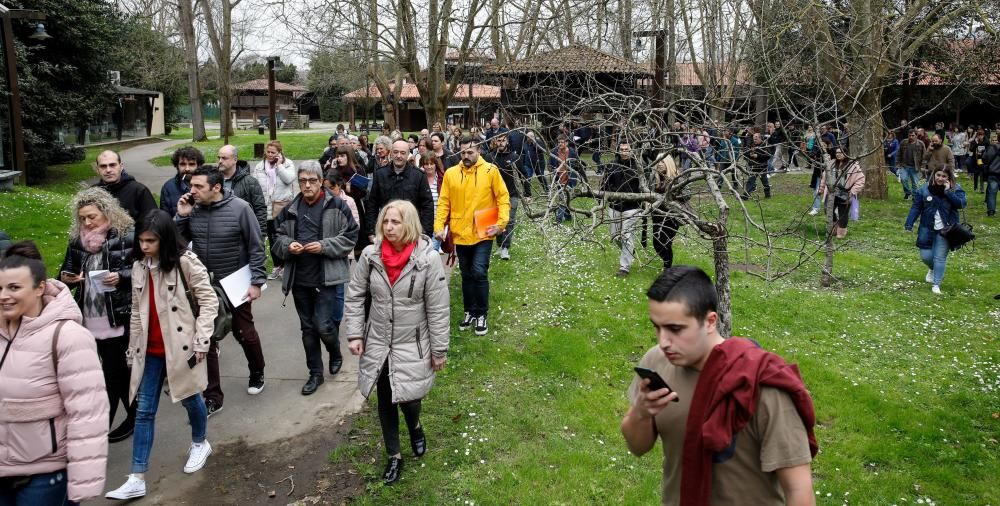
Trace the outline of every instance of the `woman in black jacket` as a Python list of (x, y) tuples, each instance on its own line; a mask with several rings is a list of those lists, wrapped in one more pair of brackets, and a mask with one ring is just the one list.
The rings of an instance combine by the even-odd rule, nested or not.
[(80, 191), (74, 196), (70, 208), (73, 214), (67, 251), (61, 268), (60, 279), (75, 291), (75, 298), (83, 314), (83, 324), (95, 337), (105, 379), (110, 407), (109, 422), (113, 424), (119, 401), (126, 407), (127, 417), (121, 425), (109, 433), (109, 441), (118, 442), (128, 438), (133, 432), (136, 410), (127, 402), (130, 377), (125, 355), (128, 344), (128, 332), (131, 309), (131, 280), (133, 233), (133, 220), (112, 195), (97, 186)]

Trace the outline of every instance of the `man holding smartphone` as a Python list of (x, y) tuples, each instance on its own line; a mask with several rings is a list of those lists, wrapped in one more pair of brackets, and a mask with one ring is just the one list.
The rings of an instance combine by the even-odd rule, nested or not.
[(652, 449), (658, 436), (663, 442), (662, 504), (705, 505), (775, 504), (815, 505), (810, 464), (818, 449), (813, 433), (815, 421), (811, 399), (795, 367), (746, 338), (723, 338), (718, 331), (717, 296), (710, 276), (694, 266), (676, 266), (666, 269), (647, 291), (650, 318), (657, 335), (657, 345), (648, 351), (638, 365), (659, 375), (666, 388), (650, 389), (652, 378), (635, 377), (628, 392), (631, 405), (620, 425), (630, 452), (640, 457)]

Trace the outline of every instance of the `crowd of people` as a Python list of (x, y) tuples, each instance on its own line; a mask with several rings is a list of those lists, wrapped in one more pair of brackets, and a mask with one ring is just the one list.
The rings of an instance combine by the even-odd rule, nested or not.
[[(618, 277), (628, 276), (647, 225), (638, 200), (614, 196), (654, 192), (684, 206), (692, 196), (683, 184), (696, 164), (743, 165), (748, 176), (732, 182), (740, 197), (749, 198), (760, 180), (766, 199), (772, 195), (768, 175), (788, 166), (812, 170), (813, 215), (822, 208), (836, 237), (845, 237), (850, 213), (865, 184), (865, 172), (851, 155), (848, 125), (794, 133), (779, 124), (747, 129), (695, 130), (675, 123), (662, 152), (638, 151), (623, 135), (613, 143), (594, 139), (593, 132), (561, 126), (551, 134), (552, 150), (537, 132), (502, 127), (496, 118), (485, 131), (435, 128), (407, 137), (387, 131), (372, 142), (338, 128), (317, 160), (288, 160), (279, 141), (268, 142), (263, 159), (252, 167), (232, 144), (221, 147), (214, 166), (195, 147), (180, 147), (170, 158), (177, 173), (162, 186), (158, 206), (149, 189), (128, 174), (117, 152), (104, 151), (95, 158), (99, 183), (74, 195), (68, 243), (58, 279), (46, 279), (41, 256), (30, 240), (12, 244), (0, 261), (0, 339), (6, 345), (0, 367), (0, 392), (21, 408), (0, 407), (0, 432), (20, 443), (0, 454), (0, 501), (4, 504), (61, 504), (95, 497), (103, 491), (107, 445), (133, 437), (131, 473), (124, 484), (104, 495), (125, 500), (145, 495), (156, 413), (165, 382), (170, 400), (185, 407), (192, 432), (184, 473), (198, 472), (209, 459), (208, 419), (224, 408), (218, 342), (231, 332), (246, 359), (248, 395), (257, 395), (265, 389), (265, 353), (254, 322), (253, 304), (268, 279), (280, 279), (283, 296), (291, 295), (300, 326), (306, 379), (300, 394), (310, 396), (343, 367), (342, 340), (359, 361), (358, 387), (366, 398), (375, 392), (387, 457), (383, 481), (395, 484), (403, 470), (398, 411), (402, 411), (415, 457), (427, 452), (427, 436), (420, 422), (421, 403), (447, 359), (451, 325), (448, 275), (456, 260), (461, 274), (462, 312), (456, 328), (488, 334), (490, 257), (511, 260), (518, 207), (539, 193), (547, 197), (577, 185), (588, 169), (578, 150), (590, 149), (606, 204), (611, 236), (620, 247)], [(742, 461), (720, 474), (748, 477), (746, 493), (788, 497), (810, 491), (808, 464), (815, 453), (811, 400), (780, 359), (746, 343), (723, 342), (716, 331), (714, 289), (704, 272), (673, 266), (672, 242), (683, 222), (670, 212), (648, 214), (664, 272), (647, 293), (659, 343), (639, 364), (660, 373), (679, 390), (652, 388), (651, 379), (636, 380), (630, 391), (633, 406), (621, 424), (632, 452), (647, 453), (658, 435), (675, 451), (664, 465), (664, 497), (716, 498), (703, 455), (696, 456), (702, 478), (690, 484), (679, 482), (680, 463), (689, 459), (684, 433), (672, 428), (701, 406), (691, 402), (703, 368), (721, 383), (744, 355), (773, 376), (764, 404), (768, 412), (783, 415), (750, 427), (774, 449), (752, 439), (739, 441), (783, 464), (751, 472)], [(957, 223), (967, 195), (955, 179), (956, 167), (973, 175), (973, 191), (985, 191), (989, 217), (993, 216), (1000, 173), (1000, 142), (983, 129), (954, 129), (931, 135), (901, 126), (906, 136), (886, 135), (886, 163), (912, 201), (906, 231), (919, 222), (916, 243), (934, 293), (939, 293), (950, 245), (945, 232)], [(219, 287), (220, 280), (234, 276), (246, 280), (247, 292), (230, 299)], [(556, 222), (574, 219), (568, 200), (554, 200)], [(726, 350), (728, 364), (711, 363), (712, 350)], [(679, 396), (685, 409), (664, 409)]]

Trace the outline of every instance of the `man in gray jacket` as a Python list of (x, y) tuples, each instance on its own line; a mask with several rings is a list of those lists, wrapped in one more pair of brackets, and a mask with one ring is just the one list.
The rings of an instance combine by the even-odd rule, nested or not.
[(218, 150), (218, 168), (224, 176), (223, 188), (227, 191), (231, 190), (236, 197), (241, 199), (250, 205), (257, 220), (260, 225), (262, 236), (266, 237), (267, 210), (268, 206), (261, 187), (256, 178), (252, 177), (250, 167), (246, 161), (238, 159), (238, 149), (232, 145), (226, 145)]
[(350, 278), (348, 255), (352, 252), (358, 236), (359, 228), (347, 204), (324, 189), (322, 169), (317, 161), (310, 160), (300, 163), (298, 170), (298, 183), (301, 191), (279, 215), (275, 241), (271, 250), (272, 256), (286, 261), (281, 288), (286, 296), (291, 292), (299, 319), (309, 376), (301, 391), (302, 395), (312, 395), (324, 381), (321, 341), (330, 354), (329, 373), (333, 375), (340, 371), (343, 360), (339, 342), (339, 327), (343, 317), (344, 285)]
[[(251, 303), (260, 296), (266, 277), (264, 265), (265, 257), (260, 226), (249, 204), (223, 189), (224, 177), (222, 172), (212, 166), (202, 166), (193, 173), (190, 181), (191, 191), (180, 198), (177, 205), (176, 223), (183, 236), (192, 243), (192, 248), (212, 276), (213, 281), (217, 281), (249, 265), (251, 273), (251, 286), (242, 300), (229, 301), (233, 308), (233, 336), (242, 347), (248, 362), (249, 371), (248, 394), (257, 395), (264, 389), (264, 370), (265, 364), (259, 337), (254, 325)], [(224, 399), (219, 374), (218, 345), (213, 340), (208, 356), (208, 386), (204, 393), (209, 416), (222, 409)]]

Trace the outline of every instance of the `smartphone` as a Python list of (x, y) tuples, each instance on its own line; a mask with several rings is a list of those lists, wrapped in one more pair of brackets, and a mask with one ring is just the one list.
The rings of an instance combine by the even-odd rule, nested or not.
[(193, 369), (197, 364), (198, 363), (196, 354), (192, 354), (187, 361), (188, 366)]
[(184, 198), (187, 203), (191, 205), (194, 205), (195, 201), (193, 195), (189, 193)]
[[(640, 367), (634, 367), (635, 372), (642, 378), (651, 380), (650, 381), (648, 389), (651, 391), (659, 390), (665, 388), (674, 391), (662, 378), (656, 371)], [(673, 402), (678, 402), (680, 399), (675, 398)]]

